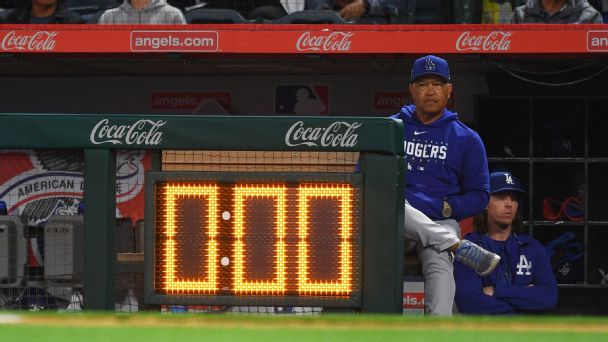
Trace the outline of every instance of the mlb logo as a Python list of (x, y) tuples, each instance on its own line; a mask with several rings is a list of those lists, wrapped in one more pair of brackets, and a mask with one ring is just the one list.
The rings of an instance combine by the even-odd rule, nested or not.
[(301, 85), (279, 85), (275, 86), (275, 113), (286, 115), (327, 115), (329, 111), (329, 85), (311, 85), (303, 84)]

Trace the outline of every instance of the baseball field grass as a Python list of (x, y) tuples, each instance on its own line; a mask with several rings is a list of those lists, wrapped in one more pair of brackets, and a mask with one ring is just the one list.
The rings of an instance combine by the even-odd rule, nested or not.
[(361, 341), (465, 341), (469, 342), (528, 341), (608, 341), (608, 317), (542, 317), (538, 316), (496, 317), (468, 317), (438, 318), (411, 316), (361, 315), (326, 315), (297, 317), (289, 316), (260, 316), (204, 314), (182, 314), (166, 315), (150, 313), (124, 314), (96, 313), (26, 313), (0, 312), (0, 341), (36, 342), (40, 341), (59, 342), (70, 342), (77, 341), (96, 342), (141, 341), (145, 342), (168, 341), (234, 341), (261, 342), (280, 341), (291, 342), (346, 341), (350, 342)]

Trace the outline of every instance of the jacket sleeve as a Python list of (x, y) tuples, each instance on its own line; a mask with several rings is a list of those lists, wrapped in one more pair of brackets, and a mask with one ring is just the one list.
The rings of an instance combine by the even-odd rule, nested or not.
[(484, 294), (482, 290), (483, 285), (482, 278), (467, 266), (458, 261), (454, 261), (454, 273), (456, 284), (455, 302), (460, 313), (465, 314), (501, 314), (512, 313), (514, 310), (510, 305), (495, 297)]
[(186, 24), (186, 22), (185, 18), (183, 14), (180, 10), (177, 10), (174, 15), (174, 18), (172, 24)]
[(558, 292), (556, 280), (553, 274), (549, 259), (544, 249), (540, 244), (535, 243), (534, 248), (536, 256), (536, 265), (533, 265), (533, 277), (531, 283), (532, 286), (519, 285), (515, 286), (497, 286), (494, 293), (495, 297), (513, 306), (516, 310), (527, 311), (534, 311), (547, 310), (552, 308), (557, 304)]
[(489, 200), (489, 174), (486, 153), (484, 146), (480, 138), (477, 134), (473, 134), (469, 139), (463, 141), (463, 156), (461, 169), (461, 173), (459, 181), (460, 185), (460, 194), (448, 196), (446, 200), (451, 205), (454, 219), (459, 220), (481, 213), (487, 205)]
[(522, 18), (523, 16), (523, 11), (522, 9), (518, 7), (513, 12), (511, 19), (511, 24), (519, 24), (523, 22)]
[(603, 24), (603, 19), (602, 15), (598, 11), (594, 11), (593, 15), (589, 18), (589, 20), (584, 23), (602, 24)]

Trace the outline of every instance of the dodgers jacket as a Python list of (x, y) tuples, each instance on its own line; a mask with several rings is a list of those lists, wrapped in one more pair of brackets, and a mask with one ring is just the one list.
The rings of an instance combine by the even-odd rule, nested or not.
[(183, 13), (177, 8), (167, 4), (166, 0), (151, 0), (149, 4), (141, 10), (137, 10), (131, 5), (129, 0), (125, 0), (120, 6), (108, 10), (103, 13), (98, 22), (100, 24), (185, 24), (186, 22)]
[(567, 0), (565, 6), (559, 11), (551, 15), (547, 12), (541, 4), (541, 0), (527, 0), (526, 4), (518, 7), (514, 11), (511, 21), (513, 23), (534, 23), (557, 24), (564, 24), (603, 23), (602, 16), (594, 7), (589, 4), (587, 0)]
[[(526, 235), (520, 235), (512, 234), (504, 244), (504, 250), (501, 246), (501, 242), (493, 240), (486, 235), (475, 232), (467, 235), (467, 239), (501, 256), (501, 261), (490, 275), (484, 277), (480, 276), (467, 266), (458, 261), (454, 262), (454, 274), (456, 282), (456, 293), (455, 300), (459, 311), (464, 314), (501, 314), (530, 312), (547, 310), (552, 308), (556, 305), (558, 294), (557, 286), (550, 262), (544, 247), (536, 240)], [(483, 293), (482, 288), (486, 286), (495, 286), (493, 297)]]
[(404, 145), (406, 168), (405, 178), (406, 186), (406, 199), (410, 204), (433, 220), (443, 220), (442, 212), (444, 198), (451, 205), (453, 213), (451, 217), (458, 220), (475, 215), (483, 211), (489, 201), (489, 175), (485, 148), (478, 134), (459, 121), (457, 114), (445, 109), (442, 117), (430, 124), (424, 124), (420, 122), (415, 114), (415, 105), (403, 106), (400, 113), (390, 117), (404, 121)]

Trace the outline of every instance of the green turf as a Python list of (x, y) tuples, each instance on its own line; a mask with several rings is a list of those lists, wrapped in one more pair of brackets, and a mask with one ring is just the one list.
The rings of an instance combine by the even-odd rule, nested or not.
[[(296, 342), (343, 341), (347, 342), (366, 341), (378, 342), (391, 341), (435, 341), (450, 342), (455, 341), (478, 342), (569, 341), (608, 341), (608, 328), (598, 332), (592, 331), (594, 327), (608, 327), (608, 317), (509, 317), (505, 318), (485, 317), (456, 317), (449, 319), (417, 317), (352, 315), (305, 317), (265, 317), (230, 315), (177, 315), (141, 314), (129, 315), (95, 314), (78, 315), (68, 314), (17, 314), (28, 323), (10, 324), (0, 324), (0, 341), (31, 342), (45, 341), (54, 342), (73, 342), (77, 341), (94, 342), (125, 342), (188, 341)], [(578, 331), (567, 331), (567, 325), (576, 325)], [(474, 330), (485, 326), (492, 326), (493, 330)], [(531, 327), (533, 331), (518, 331), (524, 327)], [(103, 319), (109, 326), (98, 326)], [(148, 325), (142, 326), (141, 318), (150, 320), (143, 323)], [(50, 324), (45, 318), (53, 318)], [(586, 326), (591, 328), (586, 332)]]
[(30, 326), (0, 326), (0, 336), (3, 341), (29, 341), (68, 342), (72, 341), (103, 342), (129, 341), (134, 342), (177, 341), (214, 341), (221, 342), (225, 341), (262, 342), (279, 341), (292, 342), (343, 341), (347, 342), (360, 341), (370, 341), (374, 342), (387, 341), (470, 341), (474, 339), (478, 341), (571, 341), (604, 341), (608, 340), (608, 334), (594, 333), (500, 332), (444, 330), (379, 330), (367, 331), (342, 329), (338, 330), (318, 329), (295, 329), (273, 328), (268, 329), (246, 328), (219, 328), (203, 327), (199, 328), (151, 327), (82, 327)]

